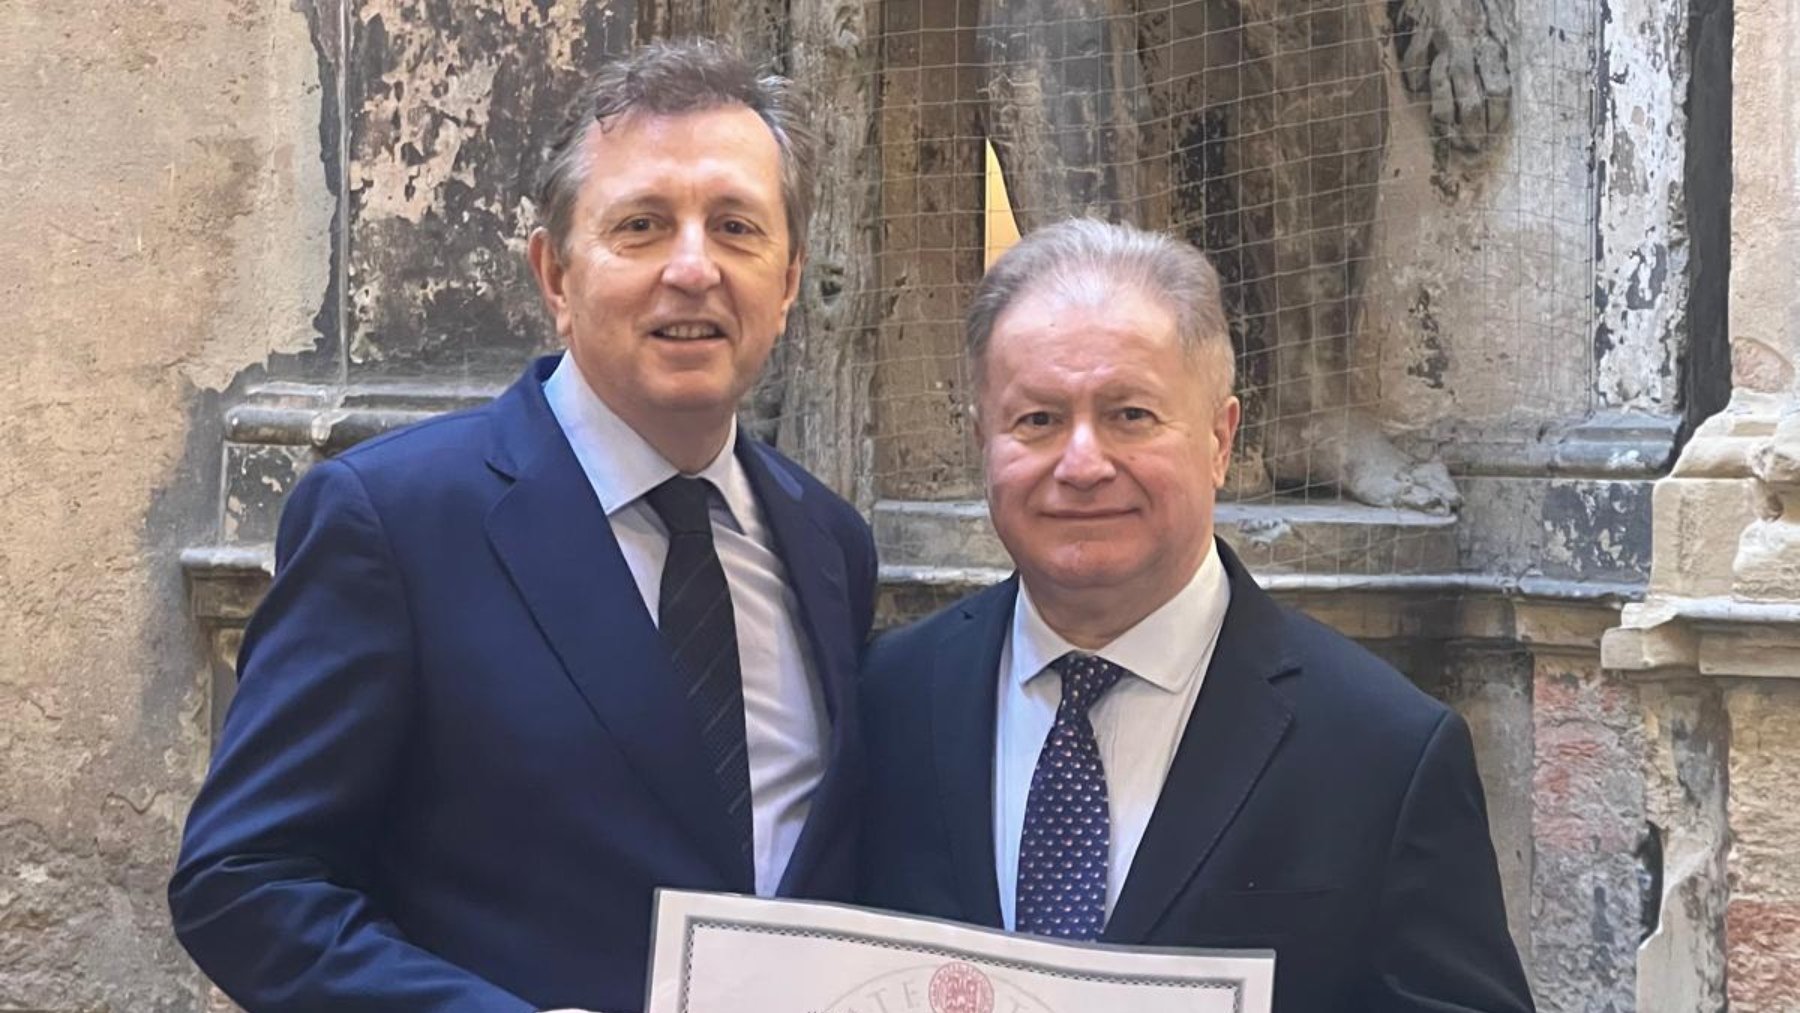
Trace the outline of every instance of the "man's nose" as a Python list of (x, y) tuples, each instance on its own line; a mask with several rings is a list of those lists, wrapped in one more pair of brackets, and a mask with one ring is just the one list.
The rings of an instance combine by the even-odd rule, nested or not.
[(717, 285), (719, 281), (718, 266), (713, 259), (704, 223), (695, 222), (683, 225), (676, 234), (663, 274), (664, 283), (687, 292), (700, 292)]
[(1082, 420), (1073, 426), (1063, 446), (1055, 471), (1057, 481), (1081, 488), (1087, 488), (1110, 479), (1116, 473), (1111, 455), (1102, 437), (1091, 423)]

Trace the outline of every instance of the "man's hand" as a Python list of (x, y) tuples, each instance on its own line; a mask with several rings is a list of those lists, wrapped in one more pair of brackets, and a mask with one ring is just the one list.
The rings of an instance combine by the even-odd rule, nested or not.
[(1415, 95), (1429, 93), (1434, 135), (1454, 148), (1469, 152), (1485, 150), (1500, 135), (1509, 120), (1512, 85), (1509, 51), (1514, 34), (1509, 0), (1391, 0), (1390, 7), (1403, 82)]

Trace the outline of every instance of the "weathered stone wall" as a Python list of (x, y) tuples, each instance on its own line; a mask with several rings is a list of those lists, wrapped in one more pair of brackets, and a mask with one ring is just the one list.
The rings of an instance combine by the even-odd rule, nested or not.
[(1363, 367), (1362, 399), (1377, 404), (1384, 421), (1429, 447), (1454, 437), (1466, 447), (1447, 449), (1489, 471), (1493, 461), (1539, 425), (1579, 419), (1590, 411), (1592, 269), (1595, 202), (1589, 152), (1593, 135), (1594, 57), (1598, 41), (1597, 0), (1520, 0), (1509, 55), (1513, 86), (1510, 121), (1485, 154), (1449, 154), (1432, 143), (1429, 101), (1398, 86), (1390, 88), (1389, 135), (1363, 325), (1357, 348)]
[[(1737, 7), (1735, 119), (1745, 143), (1736, 145), (1731, 302), (1734, 382), (1756, 391), (1779, 386), (1781, 405), (1772, 436), (1751, 457), (1760, 516), (1745, 529), (1735, 557), (1735, 596), (1793, 606), (1800, 601), (1800, 395), (1793, 378), (1800, 361), (1800, 151), (1800, 3), (1795, 0), (1747, 0)], [(1733, 838), (1729, 869), (1731, 897), (1727, 910), (1728, 990), (1735, 1009), (1800, 1009), (1800, 863), (1794, 856), (1800, 838), (1800, 659), (1788, 652), (1770, 671), (1749, 670), (1755, 675), (1780, 675), (1777, 681), (1728, 689), (1724, 698), (1732, 724), (1729, 821)], [(1766, 643), (1800, 635), (1800, 615), (1751, 639), (1749, 647), (1767, 665)]]
[[(490, 385), (511, 381), (529, 355), (555, 344), (522, 253), (536, 214), (530, 195), (542, 145), (584, 68), (629, 46), (635, 29), (631, 2), (539, 4), (517, 0), (475, 0), (446, 4), (417, 0), (313, 0), (322, 18), (318, 41), (344, 97), (347, 212), (342, 263), (343, 354), (335, 377), (350, 385)], [(347, 38), (328, 27), (341, 6)]]
[(1482, 155), (1450, 154), (1432, 146), (1426, 105), (1396, 87), (1364, 323), (1358, 337), (1360, 400), (1376, 407), (1401, 444), (1446, 461), (1464, 497), (1457, 531), (1466, 571), (1641, 584), (1650, 558), (1650, 481), (1667, 468), (1690, 412), (1704, 418), (1723, 404), (1723, 210), (1729, 187), (1728, 136), (1729, 69), (1721, 55), (1730, 24), (1712, 0), (1672, 3), (1643, 0), (1521, 0), (1510, 55), (1513, 103), (1505, 135)]
[[(1532, 430), (1570, 428), (1597, 414), (1673, 418), (1682, 410), (1683, 362), (1695, 340), (1723, 348), (1722, 195), (1729, 192), (1729, 163), (1718, 142), (1729, 140), (1729, 87), (1723, 54), (1731, 20), (1714, 0), (1520, 0), (1509, 60), (1512, 76), (1511, 118), (1502, 137), (1482, 156), (1448, 155), (1431, 144), (1427, 103), (1394, 88), (1379, 227), (1361, 342), (1365, 399), (1379, 403), (1384, 420), (1426, 447), (1454, 439), (1443, 451), (1462, 472), (1487, 475), (1517, 471), (1546, 439)], [(1722, 405), (1717, 378), (1704, 391), (1708, 414)], [(1661, 459), (1643, 463), (1651, 471), (1666, 463), (1670, 434), (1663, 435)]]
[(974, 24), (979, 5), (958, 0), (904, 0), (882, 4), (883, 64), (879, 127), (881, 187), (877, 277), (883, 304), (873, 379), (874, 459), (878, 495), (907, 500), (960, 499), (978, 495), (981, 485), (968, 418), (960, 327), (962, 311), (982, 272), (981, 211), (984, 192)]
[(1731, 726), (1728, 821), (1734, 838), (1726, 870), (1732, 896), (1726, 909), (1728, 996), (1734, 1009), (1786, 1010), (1800, 1007), (1800, 864), (1794, 855), (1800, 838), (1800, 680), (1782, 680), (1772, 684), (1739, 686), (1728, 691), (1725, 698)]
[[(168, 935), (162, 889), (186, 806), (205, 764), (213, 685), (226, 689), (236, 625), (259, 594), (273, 518), (297, 469), (373, 431), (466, 401), (503, 382), (544, 340), (518, 259), (529, 156), (575, 67), (697, 15), (678, 2), (592, 4), (405, 0), (0, 3), (0, 122), (18, 142), (0, 156), (0, 316), (16, 350), (0, 371), (11, 426), (0, 448), (0, 647), (0, 1010), (197, 1010), (209, 994)], [(1371, 643), (1469, 717), (1480, 753), (1513, 928), (1545, 1010), (1612, 1010), (1780, 1009), (1800, 1007), (1800, 879), (1787, 852), (1800, 836), (1800, 693), (1778, 675), (1800, 671), (1794, 452), (1772, 437), (1789, 404), (1800, 337), (1799, 11), (1794, 0), (1739, 3), (1737, 116), (1753, 140), (1739, 144), (1731, 300), (1735, 400), (1655, 494), (1653, 558), (1647, 478), (1664, 465), (1694, 323), (1679, 305), (1705, 268), (1680, 229), (1695, 210), (1693, 126), (1680, 101), (1701, 30), (1667, 4), (1616, 4), (1607, 23), (1587, 1), (1522, 0), (1513, 138), (1458, 176), (1436, 162), (1420, 107), (1392, 88), (1391, 183), (1365, 325), (1386, 421), (1445, 451), (1469, 501), (1457, 520), (1234, 503), (1226, 527), (1280, 594)], [(804, 353), (873, 387), (872, 440), (881, 493), (911, 500), (976, 495), (958, 388), (957, 306), (979, 271), (970, 2), (921, 0), (857, 9), (883, 18), (886, 95), (872, 154), (838, 162), (918, 179), (883, 192), (873, 269), (883, 290), (875, 376), (819, 346)], [(892, 614), (914, 613), (1006, 562), (968, 503), (879, 507)], [(1598, 634), (1653, 565), (1657, 589), (1706, 601), (1666, 639), (1597, 660)], [(791, 29), (793, 70), (856, 60), (870, 33), (814, 4), (815, 20)], [(1588, 118), (1595, 47), (1628, 83)], [(1589, 333), (1591, 238), (1598, 229), (1605, 305)], [(813, 275), (828, 326), (843, 276)], [(1631, 621), (1655, 626), (1687, 607), (1654, 603)], [(194, 578), (192, 610), (175, 557), (185, 547)], [(1587, 176), (1590, 142), (1608, 165)], [(699, 3), (708, 18), (742, 11)]]
[(1732, 210), (1731, 337), (1734, 388), (1757, 392), (1787, 392), (1793, 389), (1797, 354), (1800, 350), (1800, 287), (1795, 284), (1796, 264), (1800, 264), (1800, 45), (1800, 6), (1792, 0), (1739, 0), (1735, 15), (1733, 118), (1736, 124)]
[(1655, 570), (1646, 602), (1626, 609), (1621, 627), (1606, 635), (1605, 664), (1638, 681), (1650, 746), (1645, 765), (1647, 805), (1663, 839), (1665, 859), (1657, 932), (1640, 956), (1638, 1000), (1645, 1013), (1693, 1009), (1786, 1010), (1800, 1008), (1800, 867), (1793, 858), (1800, 825), (1800, 561), (1800, 394), (1793, 383), (1800, 358), (1800, 296), (1794, 282), (1800, 257), (1800, 21), (1800, 4), (1790, 0), (1750, 0), (1735, 5), (1731, 87), (1733, 175), (1730, 246), (1729, 329), (1733, 387), (1728, 407), (1701, 425), (1669, 478), (1659, 483), (1655, 495)]
[(1636, 849), (1643, 826), (1643, 791), (1637, 760), (1642, 754), (1640, 721), (1629, 685), (1598, 669), (1597, 659), (1551, 655), (1538, 657), (1533, 687), (1534, 771), (1532, 934), (1532, 983), (1542, 1010), (1611, 1013), (1633, 1009), (1641, 904)]
[(214, 525), (217, 503), (219, 394), (245, 369), (276, 353), (310, 347), (327, 283), (331, 206), (320, 156), (320, 77), (306, 19), (284, 0), (96, 0), (92, 3), (0, 3), (0, 222), (0, 328), (7, 352), (0, 374), (7, 437), (0, 441), (0, 686), (0, 1008), (43, 1010), (195, 1010), (203, 986), (168, 931), (164, 888), (185, 808), (206, 762), (205, 675), (177, 561), (178, 550)]

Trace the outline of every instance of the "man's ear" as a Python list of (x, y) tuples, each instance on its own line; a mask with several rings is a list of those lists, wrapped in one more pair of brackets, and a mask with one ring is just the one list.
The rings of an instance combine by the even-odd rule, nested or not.
[(566, 341), (570, 332), (570, 318), (567, 295), (564, 287), (565, 271), (556, 242), (544, 227), (533, 229), (528, 241), (527, 258), (546, 308), (553, 320), (558, 336)]
[(1215, 488), (1222, 488), (1226, 478), (1231, 459), (1235, 437), (1240, 425), (1242, 409), (1238, 398), (1228, 395), (1216, 409), (1212, 424), (1215, 446), (1211, 466)]
[(798, 295), (803, 277), (807, 256), (803, 246), (796, 253), (788, 265), (784, 281), (784, 295), (782, 303), (782, 331), (785, 332), (789, 313)]

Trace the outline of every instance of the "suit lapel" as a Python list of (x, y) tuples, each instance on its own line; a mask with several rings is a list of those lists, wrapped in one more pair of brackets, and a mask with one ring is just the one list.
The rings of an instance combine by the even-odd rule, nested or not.
[(964, 920), (974, 924), (999, 928), (1003, 924), (998, 891), (993, 823), (993, 768), (995, 745), (997, 670), (1018, 589), (1016, 576), (964, 603), (960, 622), (939, 643), (930, 675), (932, 747)]
[(645, 783), (663, 799), (673, 817), (705, 849), (727, 884), (745, 890), (753, 885), (753, 873), (727, 820), (721, 789), (699, 758), (703, 755), (699, 732), (684, 700), (668, 649), (650, 618), (604, 512), (544, 399), (540, 384), (556, 361), (541, 361), (495, 404), (497, 437), (490, 464), (515, 480), (490, 512), (486, 525), (491, 544), (571, 681)]
[(844, 559), (840, 545), (826, 533), (803, 501), (804, 488), (767, 459), (772, 452), (747, 436), (739, 435), (737, 453), (774, 538), (776, 552), (782, 559), (788, 582), (798, 600), (801, 626), (818, 666), (825, 701), (830, 715), (841, 714), (845, 695), (852, 685), (858, 648), (845, 633), (851, 626)]
[(804, 502), (804, 488), (770, 459), (771, 451), (740, 433), (736, 450), (772, 536), (798, 604), (800, 628), (808, 643), (830, 723), (826, 768), (815, 791), (806, 824), (781, 878), (779, 894), (801, 893), (831, 836), (829, 832), (855, 789), (855, 779), (848, 768), (852, 756), (855, 706), (853, 691), (859, 645), (853, 641), (844, 562), (840, 545), (824, 531)]
[(1291, 711), (1269, 681), (1293, 669), (1280, 653), (1282, 613), (1222, 542), (1217, 545), (1230, 578), (1232, 597), (1203, 686), (1127, 878), (1102, 938), (1108, 942), (1143, 943), (1178, 895), (1200, 869), (1260, 779), (1292, 720)]

